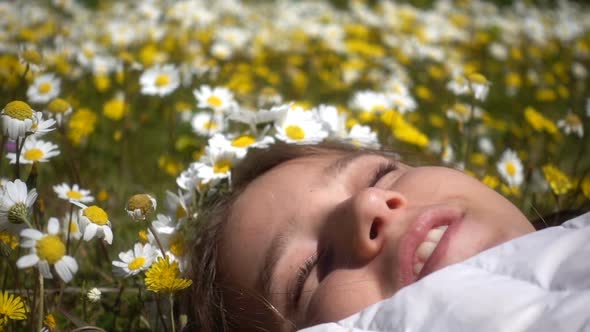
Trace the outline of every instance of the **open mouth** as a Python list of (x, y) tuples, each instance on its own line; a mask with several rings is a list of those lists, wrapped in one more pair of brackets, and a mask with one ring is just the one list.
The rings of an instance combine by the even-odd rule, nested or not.
[(400, 282), (402, 287), (412, 283), (420, 279), (436, 270), (442, 268), (441, 263), (446, 254), (451, 238), (457, 231), (463, 218), (462, 212), (455, 208), (442, 207), (428, 210), (419, 215), (415, 221), (402, 237), (399, 248), (400, 276)]

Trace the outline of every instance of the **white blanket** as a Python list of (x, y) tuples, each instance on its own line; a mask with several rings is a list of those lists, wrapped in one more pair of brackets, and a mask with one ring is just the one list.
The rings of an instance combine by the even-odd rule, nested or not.
[(463, 331), (494, 332), (503, 331), (516, 332), (520, 331), (551, 332), (590, 331), (590, 212), (565, 223), (561, 226), (549, 228), (526, 235), (485, 251), (463, 262), (446, 267), (401, 290), (391, 297), (368, 307), (356, 314), (337, 322), (318, 325), (302, 330), (306, 332), (342, 332), (378, 331), (407, 332), (422, 331), (459, 332)]

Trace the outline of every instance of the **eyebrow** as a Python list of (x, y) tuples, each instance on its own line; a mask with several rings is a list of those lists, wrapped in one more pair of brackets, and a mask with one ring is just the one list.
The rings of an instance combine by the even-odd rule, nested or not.
[[(262, 289), (265, 297), (270, 296), (273, 283), (272, 277), (275, 273), (276, 267), (278, 262), (285, 252), (289, 241), (288, 241), (294, 230), (297, 223), (295, 219), (290, 218), (288, 222), (288, 227), (280, 231), (272, 240), (266, 252), (262, 268), (257, 279), (257, 288)], [(362, 151), (347, 153), (331, 163), (322, 170), (322, 176), (333, 176), (335, 177), (342, 173), (357, 160), (361, 157), (372, 154)]]

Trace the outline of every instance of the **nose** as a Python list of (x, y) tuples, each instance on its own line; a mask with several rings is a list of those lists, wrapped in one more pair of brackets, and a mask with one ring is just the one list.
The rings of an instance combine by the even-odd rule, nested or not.
[(331, 232), (333, 237), (334, 251), (339, 252), (341, 257), (349, 263), (362, 264), (372, 260), (378, 255), (387, 239), (388, 234), (385, 230), (400, 217), (401, 210), (407, 204), (404, 196), (399, 192), (370, 187), (357, 193), (341, 204), (339, 211), (340, 216), (331, 221), (333, 226)]

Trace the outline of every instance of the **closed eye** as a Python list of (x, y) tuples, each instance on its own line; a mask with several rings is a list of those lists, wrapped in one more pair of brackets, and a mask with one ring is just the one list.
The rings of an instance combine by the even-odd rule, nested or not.
[(379, 166), (375, 171), (369, 183), (369, 187), (373, 187), (377, 184), (379, 180), (387, 174), (398, 169), (397, 162), (391, 160), (387, 160), (387, 161), (382, 162)]

